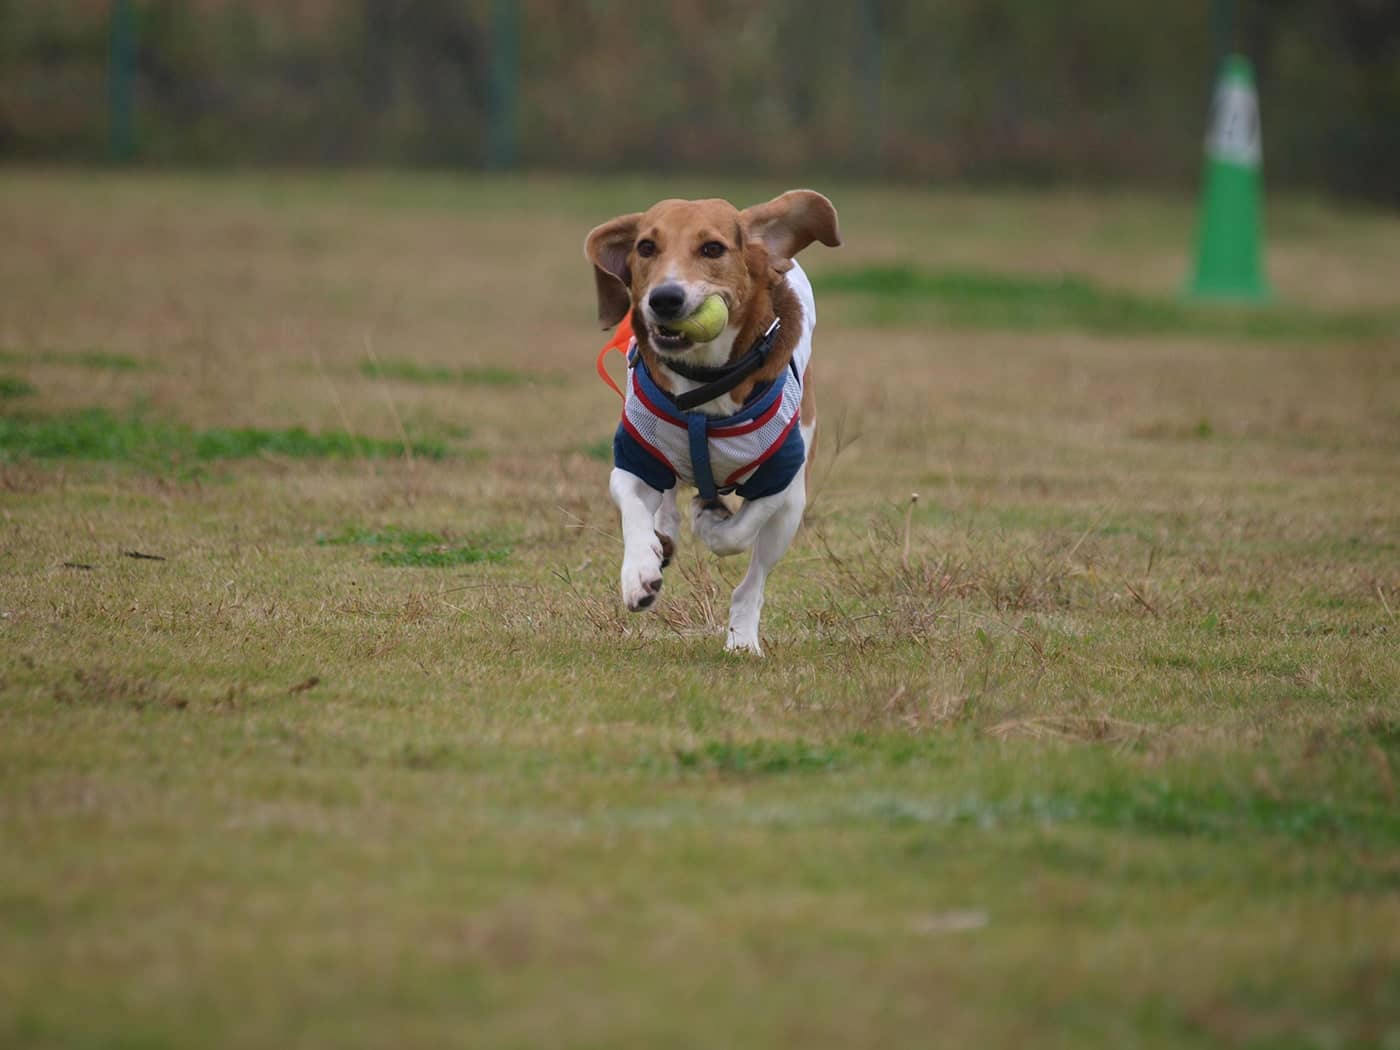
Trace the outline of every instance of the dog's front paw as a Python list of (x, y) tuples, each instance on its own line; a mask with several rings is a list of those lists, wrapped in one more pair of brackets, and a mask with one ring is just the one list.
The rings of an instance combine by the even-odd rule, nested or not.
[(624, 561), (620, 576), (622, 598), (629, 611), (638, 612), (649, 608), (654, 602), (663, 585), (660, 549), (641, 559)]

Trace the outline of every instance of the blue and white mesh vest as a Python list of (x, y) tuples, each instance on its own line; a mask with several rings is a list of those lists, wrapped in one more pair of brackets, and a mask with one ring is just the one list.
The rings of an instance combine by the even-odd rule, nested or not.
[(810, 354), (813, 307), (809, 282), (796, 265), (787, 277), (803, 306), (803, 329), (791, 365), (732, 416), (720, 418), (680, 410), (649, 373), (634, 344), (630, 350), (626, 392), (621, 421), (614, 439), (614, 463), (658, 489), (667, 491), (678, 480), (695, 485), (703, 499), (714, 499), (718, 493), (736, 491), (745, 499), (755, 499), (784, 490), (805, 462), (805, 449), (799, 425), (803, 378)]

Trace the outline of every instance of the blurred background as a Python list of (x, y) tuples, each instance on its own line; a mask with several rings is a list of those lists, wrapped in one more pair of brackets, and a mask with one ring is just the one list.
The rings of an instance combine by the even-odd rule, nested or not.
[(1035, 185), (1096, 182), (1187, 190), (1197, 181), (1210, 90), (1222, 55), (1234, 49), (1251, 56), (1257, 69), (1268, 176), (1271, 185), (1400, 203), (1400, 5), (1391, 0), (1194, 0), (1176, 5), (1084, 0), (1071, 6), (1030, 0), (821, 0), (671, 0), (19, 0), (0, 0), (0, 158), (90, 162), (113, 159), (152, 165), (348, 165), (576, 171), (727, 172), (774, 176), (873, 175), (892, 180)]

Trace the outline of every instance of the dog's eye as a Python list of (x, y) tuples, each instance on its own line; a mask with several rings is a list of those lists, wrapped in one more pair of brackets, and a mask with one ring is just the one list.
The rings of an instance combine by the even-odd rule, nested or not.
[(636, 251), (638, 255), (645, 258), (652, 257), (656, 251), (656, 246), (653, 240), (647, 239), (643, 239), (636, 244)]
[(723, 244), (717, 241), (710, 241), (702, 245), (701, 252), (707, 258), (715, 259), (724, 255), (727, 249)]

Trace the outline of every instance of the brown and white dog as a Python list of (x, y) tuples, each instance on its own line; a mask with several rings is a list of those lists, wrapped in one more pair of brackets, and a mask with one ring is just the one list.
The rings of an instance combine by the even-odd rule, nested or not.
[[(615, 441), (610, 490), (620, 512), (625, 549), (621, 569), (621, 598), (632, 612), (653, 604), (678, 536), (677, 480), (696, 484), (703, 494), (692, 502), (692, 531), (711, 551), (722, 556), (753, 550), (749, 570), (732, 595), (726, 648), (760, 654), (759, 627), (766, 577), (787, 549), (802, 519), (816, 423), (815, 401), (808, 366), (816, 314), (810, 282), (792, 259), (814, 240), (833, 247), (841, 243), (836, 211), (827, 198), (811, 190), (795, 190), (741, 211), (725, 200), (664, 200), (642, 213), (622, 215), (590, 231), (584, 250), (595, 268), (599, 321), (611, 329), (629, 315), (636, 342), (622, 422)], [(727, 326), (713, 342), (697, 343), (666, 325), (691, 316), (714, 293), (728, 306)], [(732, 514), (715, 496), (734, 490), (743, 498), (742, 508)], [(726, 391), (693, 406), (686, 395), (727, 385)]]

